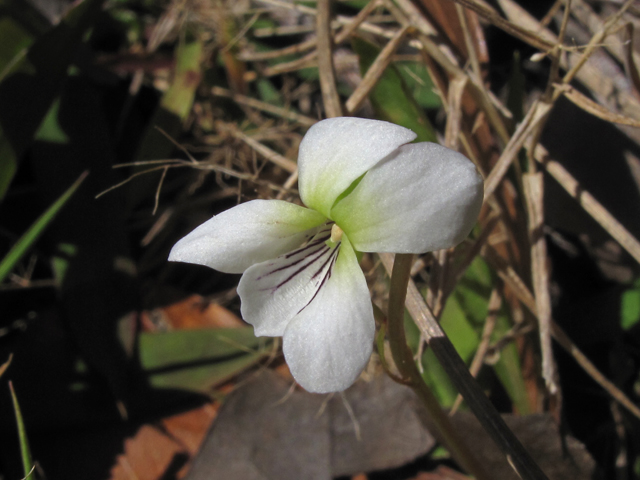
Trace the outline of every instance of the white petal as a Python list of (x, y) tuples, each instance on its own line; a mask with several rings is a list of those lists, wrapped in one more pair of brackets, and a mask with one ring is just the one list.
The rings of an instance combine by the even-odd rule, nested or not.
[(366, 365), (371, 354), (375, 328), (372, 308), (366, 281), (349, 241), (344, 236), (339, 255), (328, 280), (311, 303), (293, 318), (285, 330), (283, 348), (286, 360), (296, 381), (308, 391), (322, 393), (344, 390), (354, 382)]
[(331, 212), (331, 216), (346, 233), (356, 249), (360, 251), (407, 253), (421, 253), (454, 246), (462, 241), (469, 233), (476, 221), (483, 201), (483, 181), (472, 162), (459, 153), (436, 144), (427, 142), (402, 146), (395, 156), (391, 156), (371, 169), (350, 195), (338, 202)]
[(289, 321), (309, 304), (325, 281), (330, 268), (336, 260), (337, 248), (328, 246), (326, 242), (330, 237), (331, 226), (324, 228), (305, 246), (274, 259), (253, 266), (246, 270), (239, 283), (238, 292), (241, 299), (241, 311), (243, 319), (254, 326), (256, 336), (282, 336)]
[(298, 160), (299, 172), (299, 188), (301, 197), (305, 205), (328, 216), (335, 199), (349, 187), (352, 183), (373, 166), (398, 147), (415, 139), (417, 135), (410, 130), (387, 122), (366, 119), (346, 117), (339, 117), (324, 120), (313, 125), (306, 134), (300, 145)]
[(175, 244), (170, 253), (169, 260), (204, 265), (226, 273), (241, 273), (253, 264), (274, 258), (299, 246), (316, 233), (318, 227), (327, 220), (323, 216), (312, 210), (279, 200), (253, 200), (227, 210), (205, 222)]

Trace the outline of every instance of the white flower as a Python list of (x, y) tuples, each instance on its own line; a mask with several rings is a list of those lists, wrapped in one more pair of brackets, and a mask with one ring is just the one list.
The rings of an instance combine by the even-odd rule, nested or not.
[(305, 389), (315, 392), (342, 391), (355, 381), (370, 357), (375, 330), (373, 313), (367, 285), (355, 252), (422, 253), (453, 246), (465, 239), (475, 222), (483, 200), (483, 181), (473, 164), (461, 154), (432, 143), (407, 144), (417, 137), (411, 130), (385, 122), (355, 118), (331, 118), (311, 126), (301, 143), (298, 157), (300, 197), (308, 208), (277, 200), (252, 200), (219, 214), (197, 228), (173, 247), (168, 260), (200, 264), (228, 273), (244, 273), (238, 287), (243, 319), (253, 325), (257, 336), (283, 336), (283, 351), (293, 376)]

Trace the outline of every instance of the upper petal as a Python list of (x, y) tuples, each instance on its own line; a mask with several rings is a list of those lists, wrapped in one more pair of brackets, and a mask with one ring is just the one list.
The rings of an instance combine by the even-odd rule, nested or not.
[(326, 280), (330, 270), (336, 260), (337, 248), (328, 246), (326, 242), (330, 237), (330, 226), (320, 230), (308, 244), (273, 260), (254, 265), (246, 270), (239, 283), (238, 292), (241, 299), (241, 311), (243, 319), (254, 326), (256, 336), (282, 336), (289, 321), (303, 309), (312, 300)]
[(331, 211), (331, 216), (347, 234), (356, 249), (362, 251), (405, 253), (421, 253), (451, 247), (462, 241), (469, 233), (476, 221), (483, 201), (483, 179), (471, 161), (459, 153), (434, 143), (424, 143), (401, 146), (395, 155), (385, 159), (368, 172), (350, 195), (341, 200)]
[(298, 157), (300, 196), (305, 204), (329, 217), (329, 212), (337, 197), (365, 172), (398, 147), (415, 139), (417, 134), (408, 129), (383, 121), (346, 117), (339, 117), (324, 120), (317, 123), (310, 128), (301, 142)]
[(252, 265), (276, 257), (297, 247), (316, 233), (317, 227), (325, 222), (326, 218), (317, 212), (288, 202), (276, 200), (254, 200), (236, 206), (215, 216), (198, 227), (175, 244), (170, 253), (169, 260), (204, 265), (226, 273), (241, 273)]
[(286, 360), (296, 381), (308, 391), (322, 393), (344, 390), (355, 381), (368, 362), (372, 349), (375, 327), (372, 308), (366, 281), (357, 261), (356, 256), (348, 240), (343, 237), (339, 255), (330, 276), (313, 301), (290, 321), (284, 333), (283, 349)]

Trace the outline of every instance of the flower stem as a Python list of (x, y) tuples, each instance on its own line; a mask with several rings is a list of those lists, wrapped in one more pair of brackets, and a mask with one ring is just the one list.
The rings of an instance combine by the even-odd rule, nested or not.
[(424, 382), (416, 366), (413, 355), (406, 342), (404, 323), (405, 301), (413, 257), (411, 254), (396, 254), (391, 279), (388, 312), (388, 330), (390, 347), (395, 364), (402, 377), (403, 381), (413, 388), (424, 404), (438, 430), (439, 437), (449, 450), (454, 458), (464, 469), (478, 480), (490, 480), (491, 478), (466, 445), (455, 431), (447, 416), (442, 410), (437, 400), (429, 388)]

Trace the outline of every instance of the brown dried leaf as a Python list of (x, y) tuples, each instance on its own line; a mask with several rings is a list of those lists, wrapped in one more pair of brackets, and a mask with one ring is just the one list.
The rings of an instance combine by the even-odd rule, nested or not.
[(399, 466), (426, 452), (434, 444), (434, 440), (422, 426), (417, 411), (419, 407), (410, 390), (393, 382), (386, 377), (379, 377), (368, 383), (358, 382), (343, 394), (319, 395), (291, 390), (292, 384), (283, 380), (271, 371), (265, 371), (258, 378), (232, 394), (226, 402), (210, 432), (187, 478), (191, 480), (222, 478), (229, 480), (278, 480), (286, 478), (313, 480), (327, 480), (333, 477)]
[(193, 295), (181, 301), (152, 311), (142, 312), (141, 317), (142, 326), (144, 331), (151, 331), (171, 329), (225, 328), (237, 328), (245, 326), (244, 322), (230, 311), (219, 305), (209, 302), (204, 298), (198, 295)]
[(158, 426), (149, 424), (141, 426), (135, 435), (125, 441), (124, 446), (124, 453), (117, 457), (116, 462), (111, 471), (110, 480), (157, 480), (164, 477), (170, 471), (179, 478), (182, 478), (187, 463), (197, 451), (207, 431), (217, 412), (217, 404), (207, 404), (199, 408), (163, 419)]

